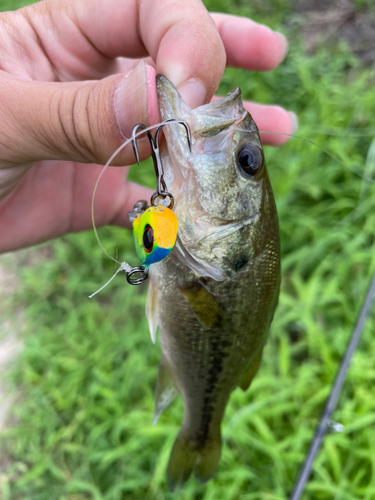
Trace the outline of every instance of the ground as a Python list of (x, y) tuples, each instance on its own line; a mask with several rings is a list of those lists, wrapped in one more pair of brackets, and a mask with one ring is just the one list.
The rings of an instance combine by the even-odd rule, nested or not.
[(375, 64), (375, 3), (371, 9), (370, 3), (362, 5), (358, 2), (351, 0), (319, 0), (315, 1), (307, 0), (295, 0), (295, 13), (292, 14), (289, 22), (298, 20), (301, 24), (303, 35), (307, 50), (309, 53), (313, 52), (317, 44), (322, 43), (330, 43), (332, 39), (340, 38), (348, 43), (353, 53), (360, 58), (363, 64), (367, 66)]

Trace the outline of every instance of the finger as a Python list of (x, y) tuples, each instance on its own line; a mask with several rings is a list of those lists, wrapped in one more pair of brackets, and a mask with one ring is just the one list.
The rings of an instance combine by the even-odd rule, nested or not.
[(173, 0), (147, 0), (140, 2), (133, 0), (122, 2), (110, 0), (104, 5), (102, 0), (51, 0), (45, 0), (22, 10), (23, 17), (27, 22), (36, 57), (42, 59), (44, 51), (51, 67), (44, 72), (50, 76), (56, 72), (60, 80), (81, 79), (93, 74), (95, 67), (96, 75), (108, 71), (113, 72), (115, 57), (144, 57), (151, 56), (156, 63), (157, 71), (163, 74), (173, 82), (191, 106), (202, 104), (211, 98), (221, 79), (225, 66), (225, 51), (214, 22), (200, 0), (189, 0), (189, 2), (177, 2)]
[(278, 66), (284, 59), (288, 51), (288, 45), (287, 40), (283, 34), (274, 31), (265, 25), (259, 24), (247, 18), (240, 17), (223, 14), (212, 14), (226, 51), (228, 66), (250, 70), (263, 71), (271, 70)]
[[(156, 70), (172, 81), (185, 101), (193, 108), (209, 101), (219, 85), (225, 68), (226, 58), (224, 46), (214, 23), (211, 17), (200, 0), (192, 0), (183, 3), (172, 0), (165, 0), (161, 2), (145, 2), (152, 11), (140, 10), (140, 16), (143, 40), (151, 56), (156, 62)], [(155, 18), (161, 22), (154, 23)]]
[[(149, 57), (138, 59), (131, 59), (121, 57), (117, 59), (118, 65), (115, 72), (114, 72), (110, 74), (120, 73), (124, 73), (126, 74), (133, 70), (139, 63), (143, 61), (144, 62), (149, 66), (155, 68), (155, 64), (153, 60)], [(105, 75), (108, 76), (110, 75)]]
[(61, 81), (68, 80), (97, 79), (123, 71), (123, 62), (115, 58), (120, 57), (138, 58), (151, 55), (155, 62), (159, 54), (158, 70), (166, 75), (178, 86), (196, 75), (200, 76), (205, 87), (215, 87), (227, 53), (228, 65), (247, 69), (268, 70), (278, 65), (287, 53), (287, 43), (284, 36), (249, 19), (225, 14), (212, 14), (217, 30), (200, 0), (192, 0), (183, 4), (170, 0), (147, 0), (143, 2), (132, 0), (126, 2), (108, 1), (104, 10), (102, 0), (92, 0), (89, 5), (85, 0), (46, 0), (27, 7), (15, 13), (11, 12), (0, 14), (5, 21), (4, 26), (17, 26), (10, 34), (15, 43), (12, 52), (12, 44), (2, 43), (8, 49), (2, 65), (5, 70), (19, 75), (23, 65), (15, 64), (20, 55), (19, 46), (26, 46), (22, 56), (38, 62), (38, 69), (33, 65), (30, 73), (26, 67), (23, 72), (34, 79), (55, 80), (57, 76)]
[[(27, 173), (14, 191), (5, 199), (0, 202), (0, 226), (2, 230), (2, 236), (0, 240), (0, 253), (37, 244), (73, 231), (79, 231), (92, 228), (91, 213), (92, 194), (98, 177), (103, 167), (99, 165), (92, 165), (68, 163), (62, 164), (58, 162), (40, 162)], [(139, 199), (149, 199), (152, 191), (136, 184), (124, 182), (128, 167), (108, 169), (102, 179), (98, 188), (95, 200), (95, 221), (97, 227), (110, 224), (115, 224), (127, 227), (131, 227), (126, 215)]]
[[(280, 146), (289, 140), (291, 135), (295, 134), (298, 128), (298, 118), (294, 112), (285, 110), (284, 108), (274, 105), (264, 105), (247, 101), (243, 101), (244, 108), (249, 112), (257, 125), (263, 143), (267, 145), (276, 146)], [(213, 96), (212, 102), (221, 99), (219, 96)]]
[[(124, 17), (110, 15), (111, 34), (108, 34), (109, 18), (98, 25), (98, 17), (94, 18), (83, 9), (75, 9), (78, 24), (89, 39), (105, 54), (111, 56), (142, 56), (149, 54), (156, 64), (156, 71), (164, 75), (172, 81), (188, 104), (193, 107), (204, 103), (212, 97), (221, 79), (225, 66), (226, 57), (224, 48), (214, 22), (200, 0), (192, 0), (183, 3), (172, 0), (146, 0), (135, 4), (125, 2), (128, 6), (126, 24), (128, 29), (124, 28)], [(135, 19), (139, 19), (139, 26), (135, 23)], [(123, 54), (126, 46), (127, 53)], [(96, 7), (99, 0), (95, 0)]]
[[(131, 135), (131, 130), (136, 123), (158, 122), (158, 113), (155, 83), (155, 70), (142, 62), (128, 75), (114, 75), (98, 82), (52, 83), (33, 82), (10, 78), (5, 74), (0, 74), (0, 95), (6, 96), (0, 108), (0, 157), (4, 166), (19, 165), (47, 159), (70, 160), (89, 163), (106, 163), (115, 150)], [(115, 165), (131, 164), (136, 162), (131, 144), (113, 161)], [(137, 141), (141, 158), (147, 157), (151, 151), (147, 139)]]

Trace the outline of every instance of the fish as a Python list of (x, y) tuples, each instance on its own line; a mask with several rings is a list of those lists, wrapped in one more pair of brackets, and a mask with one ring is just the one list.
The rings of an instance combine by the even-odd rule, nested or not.
[(161, 356), (155, 393), (154, 423), (178, 393), (182, 396), (184, 407), (182, 425), (171, 452), (167, 468), (167, 483), (171, 491), (182, 488), (192, 474), (202, 484), (212, 478), (217, 469), (222, 447), (221, 424), (230, 395), (238, 387), (246, 391), (259, 368), (263, 350), (278, 300), (280, 285), (280, 249), (277, 211), (266, 167), (261, 139), (255, 122), (243, 106), (240, 89), (236, 88), (220, 100), (192, 109), (186, 104), (172, 83), (165, 76), (157, 75), (158, 102), (162, 120), (177, 118), (187, 122), (191, 135), (191, 150), (187, 142), (184, 127), (174, 124), (163, 128), (165, 140), (160, 147), (166, 185), (174, 198), (173, 210), (179, 223), (175, 247), (166, 258), (150, 266), (146, 310), (151, 336), (154, 342), (158, 330), (161, 348)]

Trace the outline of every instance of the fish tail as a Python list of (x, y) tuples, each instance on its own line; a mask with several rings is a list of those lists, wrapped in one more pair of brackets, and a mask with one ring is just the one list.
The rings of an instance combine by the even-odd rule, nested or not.
[(197, 460), (194, 467), (194, 473), (195, 477), (199, 482), (204, 483), (213, 477), (217, 468), (218, 463), (220, 459), (221, 451), (221, 435), (219, 429), (219, 432), (207, 440), (202, 448), (200, 449)]
[(193, 470), (196, 461), (198, 457), (198, 451), (192, 446), (192, 442), (188, 440), (180, 433), (175, 440), (169, 460), (167, 471), (167, 481), (169, 490), (173, 492), (174, 491), (182, 488), (183, 486), (189, 478)]
[(210, 437), (206, 440), (204, 445), (198, 447), (196, 441), (187, 439), (180, 433), (177, 437), (172, 450), (168, 464), (167, 475), (168, 486), (170, 491), (174, 491), (183, 487), (183, 486), (189, 478), (193, 471), (196, 479), (203, 484), (210, 479), (215, 473), (220, 458), (221, 450), (221, 436), (219, 431), (214, 437)]

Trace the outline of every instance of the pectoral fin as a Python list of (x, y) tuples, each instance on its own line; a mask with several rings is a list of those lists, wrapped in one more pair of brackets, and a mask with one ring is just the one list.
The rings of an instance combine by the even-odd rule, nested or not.
[(158, 326), (159, 316), (159, 307), (157, 289), (155, 285), (154, 280), (150, 276), (146, 305), (146, 316), (148, 320), (149, 327), (151, 338), (154, 344), (156, 339), (156, 334)]
[(212, 294), (208, 291), (206, 287), (199, 285), (199, 288), (190, 290), (182, 289), (181, 291), (188, 302), (193, 312), (202, 325), (211, 329), (213, 328), (224, 329), (226, 325), (226, 316), (220, 305)]
[(249, 387), (259, 368), (261, 362), (262, 354), (263, 353), (261, 353), (254, 363), (252, 363), (248, 369), (244, 374), (240, 380), (239, 384), (238, 384), (241, 389), (245, 392)]
[(169, 369), (164, 359), (160, 360), (158, 375), (156, 386), (155, 395), (155, 406), (153, 418), (153, 424), (156, 424), (158, 420), (164, 409), (168, 407), (178, 392), (173, 381), (173, 379)]

